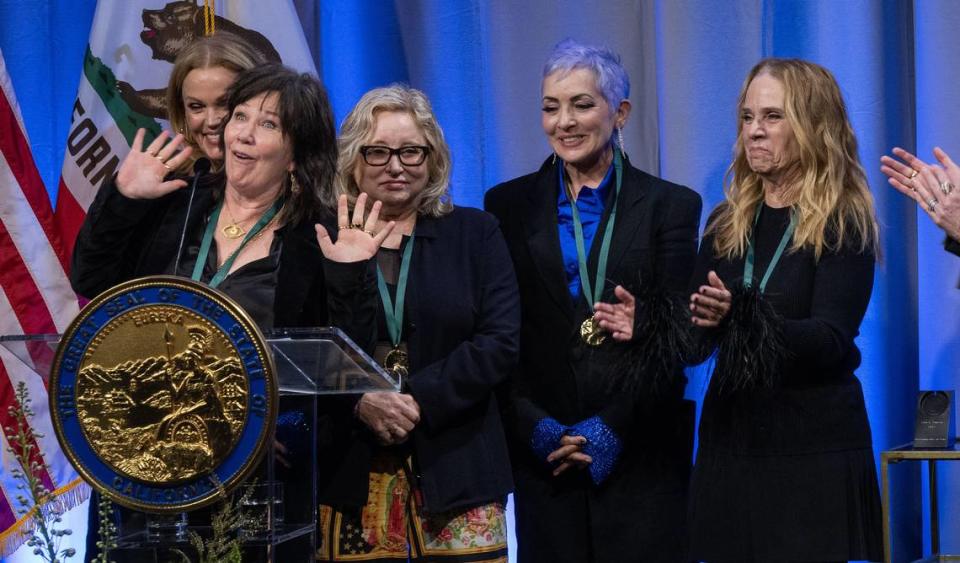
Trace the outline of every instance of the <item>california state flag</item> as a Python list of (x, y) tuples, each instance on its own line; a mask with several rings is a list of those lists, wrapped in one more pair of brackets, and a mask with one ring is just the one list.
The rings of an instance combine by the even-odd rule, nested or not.
[[(167, 126), (164, 102), (164, 90), (177, 53), (212, 27), (213, 31), (228, 31), (243, 38), (271, 60), (277, 60), (302, 72), (317, 72), (291, 0), (252, 1), (236, 0), (196, 3), (191, 0), (165, 2), (161, 0), (102, 0), (98, 3), (85, 56), (81, 80), (73, 110), (71, 127), (67, 142), (56, 207), (56, 218), (67, 256), (71, 255), (77, 233), (98, 189), (110, 180), (127, 153), (138, 128), (147, 129), (146, 145)], [(212, 6), (212, 15), (204, 5)]]

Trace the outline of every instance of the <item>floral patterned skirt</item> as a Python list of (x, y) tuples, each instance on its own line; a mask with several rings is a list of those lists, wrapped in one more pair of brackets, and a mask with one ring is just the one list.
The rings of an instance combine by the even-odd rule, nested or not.
[(374, 456), (369, 481), (368, 501), (360, 512), (339, 512), (328, 505), (320, 505), (317, 560), (326, 561), (394, 562), (412, 560), (475, 563), (507, 563), (507, 529), (504, 502), (496, 502), (467, 509), (441, 513), (425, 513), (422, 509), (422, 498), (419, 490), (414, 487), (408, 473), (409, 460), (388, 452), (380, 452)]

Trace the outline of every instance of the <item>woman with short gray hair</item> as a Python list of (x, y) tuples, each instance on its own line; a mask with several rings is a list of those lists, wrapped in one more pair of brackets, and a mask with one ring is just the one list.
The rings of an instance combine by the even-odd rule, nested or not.
[(565, 40), (557, 45), (545, 65), (541, 84), (542, 126), (553, 152), (535, 173), (498, 185), (487, 193), (486, 208), (499, 218), (517, 272), (522, 306), (520, 369), (512, 380), (507, 423), (514, 473), (518, 549), (520, 562), (682, 561), (685, 555), (683, 536), (692, 445), (694, 407), (682, 398), (686, 381), (680, 361), (687, 323), (684, 295), (696, 257), (701, 198), (694, 191), (659, 179), (632, 166), (625, 154), (622, 131), (630, 114), (629, 79), (617, 55), (609, 50)]

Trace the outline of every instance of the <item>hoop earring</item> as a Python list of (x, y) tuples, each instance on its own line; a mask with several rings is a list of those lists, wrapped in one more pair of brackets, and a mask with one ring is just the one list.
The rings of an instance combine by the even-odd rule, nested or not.
[(622, 127), (619, 126), (617, 127), (618, 143), (621, 153), (622, 158), (625, 156), (624, 151), (624, 140)]
[(301, 191), (301, 188), (293, 172), (289, 172), (290, 186), (291, 195), (295, 196), (299, 195)]

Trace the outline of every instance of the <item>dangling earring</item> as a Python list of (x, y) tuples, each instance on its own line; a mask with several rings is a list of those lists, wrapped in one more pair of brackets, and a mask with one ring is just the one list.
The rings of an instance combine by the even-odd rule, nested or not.
[(295, 196), (299, 195), (301, 191), (301, 188), (298, 183), (296, 177), (292, 171), (289, 173), (290, 185), (290, 190), (292, 195)]
[(551, 164), (556, 164), (557, 156), (556, 152), (554, 152), (552, 158)]
[(621, 157), (625, 157), (624, 150), (624, 143), (623, 132), (622, 127), (618, 126), (617, 128), (618, 142), (621, 154)]

